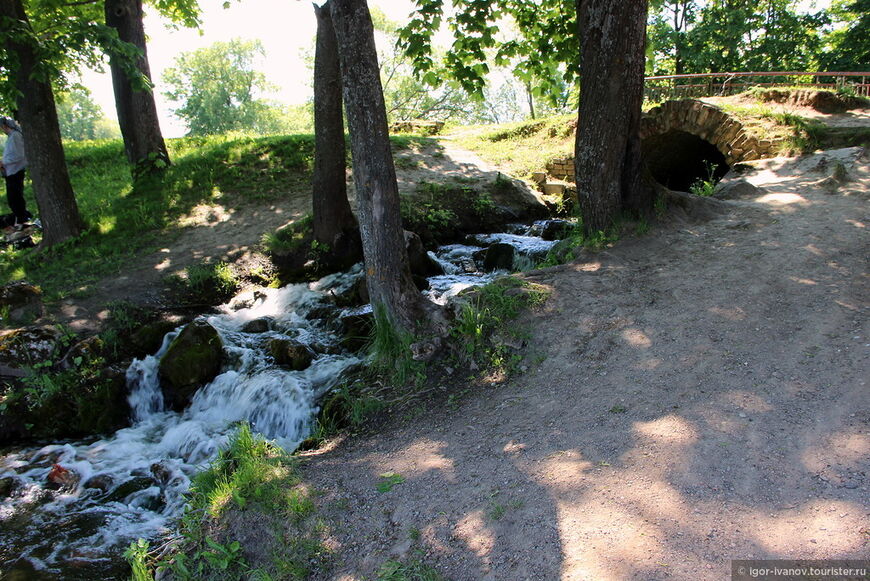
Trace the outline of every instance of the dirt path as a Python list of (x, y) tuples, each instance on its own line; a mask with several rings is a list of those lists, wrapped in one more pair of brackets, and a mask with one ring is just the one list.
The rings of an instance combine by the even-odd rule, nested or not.
[[(831, 195), (816, 183), (830, 173), (833, 162), (768, 160), (748, 177), (763, 188), (760, 196), (728, 203), (722, 217), (702, 224), (680, 223), (565, 266), (530, 274), (531, 279), (550, 286), (554, 292), (545, 310), (528, 315), (530, 359), (538, 362), (527, 373), (500, 386), (479, 388), (461, 398), (454, 409), (425, 410), (390, 426), (377, 436), (355, 438), (308, 458), (303, 474), (323, 494), (318, 503), (331, 528), (336, 568), (329, 580), (369, 579), (389, 559), (420, 559), (452, 580), (581, 580), (729, 579), (731, 559), (867, 557), (870, 553), (870, 332), (867, 276), (870, 161), (859, 149), (841, 154), (853, 180)], [(387, 492), (378, 492), (379, 475), (390, 472), (406, 478)]]

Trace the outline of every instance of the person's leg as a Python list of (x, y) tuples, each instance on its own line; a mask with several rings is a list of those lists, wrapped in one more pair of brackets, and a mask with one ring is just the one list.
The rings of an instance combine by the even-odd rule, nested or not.
[(7, 201), (11, 211), (15, 215), (17, 223), (25, 223), (32, 215), (27, 211), (24, 196), (24, 184), (25, 170), (22, 170), (11, 176), (6, 176)]

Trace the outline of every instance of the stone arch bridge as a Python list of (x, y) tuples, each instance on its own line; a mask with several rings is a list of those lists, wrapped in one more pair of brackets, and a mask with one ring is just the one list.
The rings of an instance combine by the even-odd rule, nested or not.
[[(645, 160), (653, 176), (662, 184), (671, 188), (685, 191), (698, 179), (721, 178), (735, 163), (772, 156), (775, 143), (758, 138), (735, 117), (713, 105), (692, 98), (666, 102), (643, 115), (640, 132)], [(547, 163), (548, 174), (573, 182), (573, 158), (563, 158)]]

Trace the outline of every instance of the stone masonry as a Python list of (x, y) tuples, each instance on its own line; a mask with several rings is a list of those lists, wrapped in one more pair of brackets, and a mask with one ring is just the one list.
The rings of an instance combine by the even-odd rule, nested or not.
[[(729, 165), (744, 161), (759, 159), (773, 155), (775, 143), (771, 141), (760, 139), (748, 131), (739, 120), (714, 105), (691, 99), (666, 102), (643, 115), (640, 132), (641, 140), (673, 130), (683, 131), (697, 136), (713, 144), (724, 156)], [(546, 167), (548, 174), (558, 179), (569, 181), (574, 181), (574, 163), (573, 156), (551, 160)]]

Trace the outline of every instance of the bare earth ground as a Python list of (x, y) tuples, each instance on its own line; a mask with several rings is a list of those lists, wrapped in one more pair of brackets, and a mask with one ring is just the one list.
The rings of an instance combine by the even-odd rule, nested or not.
[[(544, 310), (528, 316), (530, 359), (543, 362), (501, 386), (477, 388), (454, 409), (427, 410), (374, 436), (353, 439), (312, 457), (304, 472), (309, 483), (325, 493), (319, 503), (333, 530), (337, 572), (324, 578), (343, 580), (370, 578), (387, 559), (420, 558), (451, 580), (554, 579), (728, 579), (731, 558), (867, 558), (870, 553), (870, 377), (867, 273), (870, 161), (860, 148), (842, 154), (853, 180), (831, 196), (816, 184), (829, 173), (832, 161), (778, 159), (760, 163), (750, 180), (763, 185), (761, 197), (727, 203), (725, 215), (708, 223), (675, 225), (565, 266), (532, 273), (529, 279), (551, 286), (554, 294)], [(385, 473), (397, 473), (407, 480), (382, 493), (375, 489)]]

